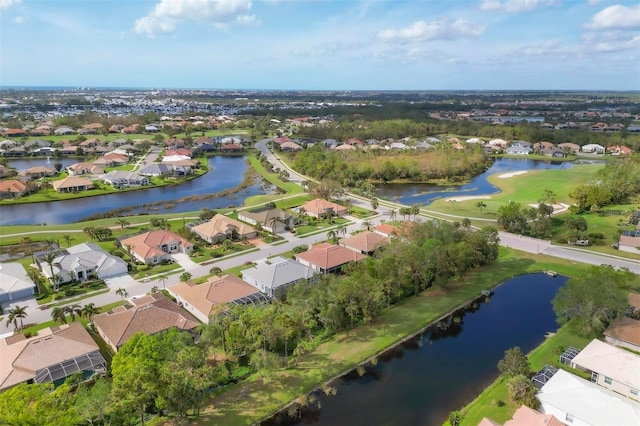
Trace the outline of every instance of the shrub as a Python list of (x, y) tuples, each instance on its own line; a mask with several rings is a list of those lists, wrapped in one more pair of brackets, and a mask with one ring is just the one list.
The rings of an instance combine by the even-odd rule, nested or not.
[(308, 246), (306, 245), (301, 245), (294, 247), (292, 250), (292, 252), (296, 254), (304, 252), (308, 250)]

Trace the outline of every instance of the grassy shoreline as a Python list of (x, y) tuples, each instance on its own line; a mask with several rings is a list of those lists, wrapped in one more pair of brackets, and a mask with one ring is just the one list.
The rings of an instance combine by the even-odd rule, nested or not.
[(301, 357), (297, 367), (276, 371), (267, 377), (253, 377), (242, 383), (228, 388), (220, 395), (211, 400), (196, 423), (202, 425), (223, 421), (229, 424), (254, 424), (269, 417), (300, 397), (320, 387), (334, 378), (338, 377), (375, 356), (427, 327), (452, 311), (477, 298), (481, 290), (492, 288), (506, 280), (520, 274), (552, 269), (571, 276), (583, 266), (566, 261), (545, 256), (523, 253), (501, 248), (499, 259), (493, 264), (471, 274), (453, 287), (451, 291), (445, 294), (432, 289), (390, 308), (373, 323), (362, 325), (334, 336), (309, 353)]

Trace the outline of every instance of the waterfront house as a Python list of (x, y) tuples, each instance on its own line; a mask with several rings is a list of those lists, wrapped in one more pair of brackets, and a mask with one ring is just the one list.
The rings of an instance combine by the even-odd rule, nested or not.
[(12, 179), (8, 180), (0, 180), (0, 200), (7, 199), (11, 199), (18, 198), (22, 196), (27, 192), (29, 184), (23, 182), (19, 180)]
[(309, 216), (318, 217), (325, 217), (330, 214), (336, 216), (342, 216), (348, 213), (346, 207), (340, 205), (320, 198), (316, 198), (307, 202), (301, 206), (306, 212)]
[[(553, 415), (540, 413), (541, 412), (523, 405), (516, 410), (511, 419), (505, 422), (504, 426), (565, 426), (565, 424), (560, 421)], [(485, 417), (484, 417), (478, 425), (479, 426), (503, 426)]]
[(313, 246), (306, 251), (295, 255), (295, 259), (304, 265), (308, 266), (317, 272), (322, 274), (334, 272), (339, 272), (343, 266), (351, 262), (357, 262), (367, 257), (363, 254), (349, 249), (342, 246), (330, 244), (325, 242)]
[(562, 149), (564, 151), (569, 154), (576, 154), (580, 152), (581, 148), (579, 145), (572, 143), (560, 143), (562, 144), (558, 144), (558, 148)]
[(27, 338), (24, 334), (18, 334), (0, 339), (0, 392), (22, 383), (35, 383), (40, 384), (49, 382), (60, 383), (70, 376), (76, 373), (83, 373), (106, 372), (106, 362), (100, 353), (99, 347), (79, 321), (66, 324), (45, 328), (39, 331), (36, 337)]
[(581, 147), (581, 151), (585, 153), (600, 154), (604, 154), (605, 152), (605, 147), (602, 146), (598, 144), (587, 144)]
[(613, 322), (603, 333), (606, 342), (612, 345), (629, 349), (634, 351), (640, 353), (640, 320), (627, 317), (624, 317)]
[(212, 244), (221, 242), (228, 239), (254, 238), (257, 234), (254, 228), (246, 224), (221, 214), (215, 214), (210, 220), (192, 227), (191, 230), (204, 240)]
[(591, 381), (617, 393), (640, 402), (640, 356), (593, 338), (593, 340), (571, 360), (571, 367), (591, 374)]
[(163, 261), (172, 261), (171, 254), (176, 253), (190, 254), (193, 249), (193, 244), (184, 238), (168, 230), (153, 230), (119, 240), (119, 245), (128, 251), (141, 263), (152, 265), (157, 264)]
[(204, 323), (208, 323), (212, 309), (217, 305), (228, 303), (231, 304), (250, 304), (268, 302), (269, 298), (264, 295), (257, 289), (240, 278), (233, 275), (211, 276), (208, 281), (201, 284), (197, 284), (191, 281), (183, 282), (168, 288), (169, 293), (176, 298), (177, 303)]
[(250, 284), (263, 293), (272, 298), (286, 291), (287, 288), (303, 280), (307, 280), (312, 279), (315, 274), (314, 270), (310, 267), (294, 260), (290, 259), (286, 259), (278, 256), (270, 259), (261, 261), (252, 268), (246, 269), (242, 271), (242, 277), (244, 281)]
[(614, 145), (607, 148), (607, 152), (611, 154), (612, 155), (629, 155), (633, 154), (633, 150), (632, 149), (628, 147), (623, 145), (621, 146)]
[(230, 143), (226, 144), (222, 144), (220, 148), (221, 152), (230, 153), (238, 153), (243, 151), (244, 147), (240, 144), (233, 143)]
[(20, 171), (17, 176), (22, 180), (33, 180), (45, 177), (50, 177), (55, 175), (56, 171), (54, 168), (42, 166), (36, 166)]
[(513, 155), (528, 155), (532, 152), (531, 148), (519, 146), (510, 146), (505, 150), (506, 154)]
[(110, 184), (115, 188), (120, 189), (131, 187), (145, 186), (149, 184), (149, 177), (139, 175), (138, 173), (121, 170), (113, 170), (113, 171), (106, 173), (102, 178), (103, 181)]
[(292, 226), (294, 219), (289, 213), (279, 209), (261, 208), (253, 210), (238, 212), (238, 219), (253, 225), (261, 224), (262, 229), (277, 233), (283, 232)]
[(128, 272), (128, 266), (126, 262), (119, 257), (112, 255), (95, 243), (84, 243), (54, 252), (56, 256), (50, 264), (44, 261), (44, 253), (35, 257), (36, 263), (42, 274), (44, 276), (51, 281), (52, 277), (51, 273), (56, 276), (60, 283), (65, 283), (76, 280), (79, 281), (84, 281), (91, 278), (96, 278), (103, 279), (124, 274)]
[(378, 233), (369, 231), (363, 231), (349, 237), (343, 238), (338, 241), (338, 244), (351, 250), (367, 255), (373, 255), (375, 251), (376, 251), (389, 243), (389, 238)]
[(90, 175), (103, 174), (105, 170), (101, 167), (90, 163), (84, 162), (79, 162), (81, 163), (76, 163), (66, 167), (66, 170), (69, 176)]
[(151, 176), (155, 177), (164, 176), (172, 174), (174, 169), (172, 165), (163, 163), (153, 163), (139, 169), (139, 174), (143, 176)]
[(551, 414), (566, 424), (575, 426), (628, 425), (640, 425), (640, 403), (634, 401), (608, 389), (560, 369), (543, 385), (537, 396), (541, 404), (541, 411), (546, 414)]
[(29, 276), (23, 265), (17, 262), (13, 262), (9, 263), (0, 263), (0, 302), (4, 302), (31, 297), (35, 294), (36, 286)]
[(144, 297), (130, 299), (132, 305), (119, 306), (108, 312), (93, 316), (92, 320), (98, 333), (112, 349), (117, 352), (135, 333), (156, 334), (174, 328), (181, 330), (194, 330), (199, 324), (197, 319), (183, 309), (176, 303), (161, 293), (155, 293)]
[(55, 191), (59, 193), (68, 193), (81, 192), (90, 189), (94, 187), (93, 183), (87, 179), (74, 176), (69, 177), (61, 180), (53, 181), (52, 186)]

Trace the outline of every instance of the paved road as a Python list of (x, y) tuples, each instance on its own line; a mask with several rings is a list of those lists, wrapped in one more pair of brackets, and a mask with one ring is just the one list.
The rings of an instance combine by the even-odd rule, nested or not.
[[(640, 262), (618, 257), (599, 254), (580, 249), (554, 246), (549, 241), (530, 238), (504, 232), (499, 232), (501, 245), (530, 253), (539, 253), (582, 263), (598, 265), (607, 264), (620, 268), (626, 268), (640, 275)], [(299, 245), (310, 245), (327, 239), (327, 231), (314, 235), (301, 237), (286, 233), (282, 235), (288, 241), (277, 245), (262, 245), (255, 251), (227, 259), (223, 258), (204, 266), (184, 262), (193, 278), (207, 275), (212, 267), (218, 267), (224, 270), (248, 262), (253, 262), (288, 251)], [(130, 297), (147, 293), (155, 286), (160, 287), (178, 284), (180, 273), (173, 273), (164, 283), (156, 278), (137, 282), (128, 276), (108, 281), (111, 292), (84, 299), (77, 303), (82, 305), (90, 303), (102, 306), (122, 299), (115, 293), (118, 288), (124, 288)], [(40, 309), (34, 299), (2, 305), (5, 310), (16, 305), (27, 306), (28, 316), (25, 323), (38, 323), (51, 320), (51, 309)], [(282, 163), (266, 146), (269, 139), (258, 141), (256, 148), (277, 168), (289, 170), (290, 180), (299, 184), (303, 181), (313, 180), (295, 172)], [(389, 219), (389, 211), (403, 205), (381, 199), (376, 217), (369, 218), (369, 222), (374, 225)], [(353, 205), (370, 209), (370, 201), (349, 193)], [(347, 226), (348, 233), (363, 229), (362, 220), (350, 217), (352, 223)], [(2, 321), (0, 325), (0, 335), (14, 331)], [(428, 211), (422, 210), (423, 218), (428, 216)]]

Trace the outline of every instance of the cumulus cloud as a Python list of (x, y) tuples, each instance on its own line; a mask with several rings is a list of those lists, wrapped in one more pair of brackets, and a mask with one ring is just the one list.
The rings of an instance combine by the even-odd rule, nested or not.
[(134, 31), (139, 34), (146, 34), (150, 36), (160, 32), (172, 32), (181, 22), (195, 22), (208, 23), (218, 26), (225, 26), (231, 24), (248, 24), (255, 21), (255, 15), (250, 14), (252, 6), (251, 0), (160, 0), (152, 12), (148, 15), (136, 20), (134, 27)]
[(476, 37), (483, 33), (485, 28), (483, 26), (475, 25), (465, 20), (445, 21), (438, 21), (426, 22), (422, 21), (417, 21), (405, 28), (401, 29), (389, 29), (381, 31), (378, 35), (379, 39), (386, 40), (408, 41), (419, 40), (454, 40), (464, 38)]
[(542, 7), (550, 6), (556, 3), (556, 0), (483, 0), (480, 6), (481, 9), (489, 11), (496, 11), (512, 13), (516, 13), (535, 10), (536, 9)]
[(597, 13), (587, 25), (587, 28), (598, 30), (623, 29), (635, 29), (640, 28), (640, 5), (628, 7), (621, 5), (615, 5), (608, 7)]
[(22, 0), (0, 0), (0, 9), (6, 8), (11, 6), (14, 5), (21, 3)]
[(17, 24), (21, 24), (24, 23), (24, 17), (20, 16), (18, 16), (13, 19), (13, 22)]

